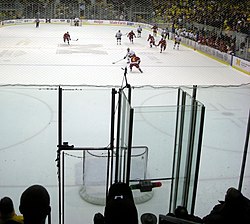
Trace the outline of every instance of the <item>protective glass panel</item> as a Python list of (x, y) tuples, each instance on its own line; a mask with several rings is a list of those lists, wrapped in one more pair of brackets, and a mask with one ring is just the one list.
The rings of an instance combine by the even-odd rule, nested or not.
[(118, 126), (119, 128), (119, 136), (117, 136), (119, 142), (118, 143), (118, 152), (119, 158), (117, 158), (118, 160), (118, 180), (121, 181), (125, 182), (126, 175), (127, 169), (126, 171), (127, 161), (127, 155), (129, 136), (129, 129), (130, 115), (130, 111), (131, 107), (126, 95), (124, 91), (120, 89), (120, 101), (121, 99), (120, 106), (120, 122)]
[(74, 144), (75, 146), (88, 147), (104, 147), (109, 145), (110, 137), (110, 107), (111, 89), (81, 88), (63, 88), (62, 96), (63, 98), (63, 140), (68, 142), (70, 146), (70, 144)]
[(179, 113), (177, 114), (178, 118), (177, 130), (178, 136), (176, 140), (175, 151), (174, 160), (174, 164), (175, 166), (173, 167), (174, 171), (173, 177), (175, 178), (173, 182), (173, 195), (172, 208), (174, 208), (178, 205), (182, 205), (184, 193), (186, 177), (186, 163), (187, 155), (189, 130), (190, 126), (190, 117), (191, 109), (193, 109), (189, 106), (179, 106), (178, 111)]
[(172, 191), (173, 195), (173, 199), (171, 202), (171, 212), (179, 205), (185, 205), (190, 212), (192, 206), (192, 201), (196, 188), (195, 184), (197, 180), (196, 172), (197, 164), (199, 164), (200, 154), (200, 150), (198, 146), (198, 142), (200, 134), (201, 122), (201, 109), (203, 105), (193, 100), (191, 96), (182, 90), (180, 90), (179, 99), (179, 104), (177, 116), (177, 123), (175, 148), (174, 165), (174, 170), (173, 175), (174, 179)]
[(183, 203), (183, 199), (186, 181), (186, 175), (188, 152), (188, 147), (190, 131), (190, 118), (192, 111), (192, 107), (188, 106), (181, 106), (181, 111), (183, 118), (182, 122), (180, 124), (180, 129), (179, 129), (182, 133), (178, 143), (178, 150), (177, 148), (178, 159), (175, 164), (180, 166), (174, 169), (176, 169), (176, 175), (177, 179), (176, 180), (177, 188), (176, 197), (177, 195), (176, 201), (176, 205), (180, 205)]
[(13, 200), (17, 214), (21, 194), (27, 187), (37, 183), (46, 186), (51, 196), (52, 214), (52, 219), (57, 223), (58, 205), (58, 185), (56, 160), (57, 140), (57, 105), (58, 93), (57, 88), (52, 88), (48, 86), (7, 86), (0, 86), (0, 102), (1, 106), (0, 115), (0, 165), (1, 163), (0, 176), (1, 181), (0, 190), (1, 197), (8, 196)]
[(182, 94), (185, 94), (186, 98), (185, 96), (185, 101), (184, 105), (188, 106), (192, 105), (192, 96), (186, 92), (185, 92), (181, 89)]
[[(65, 223), (70, 223), (73, 217), (77, 217), (77, 220), (84, 220), (85, 217), (90, 215), (94, 216), (95, 213), (93, 212), (97, 206), (104, 206), (106, 197), (107, 163), (107, 150), (77, 150), (71, 149), (73, 150), (62, 151), (63, 171), (63, 178), (64, 192), (63, 196), (64, 204), (64, 217)], [(74, 208), (72, 211), (72, 206)]]
[[(49, 86), (23, 86), (1, 85), (0, 90), (0, 101), (1, 105), (0, 116), (0, 161), (1, 165), (0, 174), (1, 183), (0, 192), (2, 196), (9, 195), (15, 203), (17, 211), (21, 193), (29, 186), (34, 183), (39, 183), (46, 186), (51, 196), (52, 216), (52, 223), (58, 223), (58, 181), (56, 160), (58, 117), (58, 88)], [(219, 87), (199, 88), (197, 98), (206, 105), (206, 115), (201, 166), (201, 171), (199, 177), (199, 184), (195, 214), (202, 216), (208, 214), (216, 200), (223, 199), (227, 186), (237, 186), (242, 159), (242, 149), (245, 141), (247, 120), (249, 111), (249, 85), (236, 87)], [(77, 146), (107, 146), (109, 141), (110, 98), (111, 90), (99, 87), (91, 88), (82, 85), (81, 89), (73, 87), (63, 92), (63, 123), (64, 140)], [(176, 105), (176, 89), (171, 88), (135, 88), (133, 92), (132, 106), (145, 106)], [(69, 186), (67, 200), (72, 195), (72, 199), (66, 206), (66, 217), (71, 219), (64, 223), (80, 222), (93, 223), (93, 215), (97, 212), (103, 212), (103, 206), (90, 204), (82, 199), (78, 191), (73, 192)], [(168, 206), (170, 186), (169, 181), (162, 180), (162, 187), (153, 189), (153, 199), (138, 205), (139, 215), (148, 210), (156, 214), (166, 214)], [(248, 160), (246, 169), (243, 193), (249, 198), (249, 183), (248, 178), (250, 169)], [(149, 147), (149, 157), (154, 156), (155, 165), (151, 164), (149, 158), (150, 167), (156, 167), (161, 158), (157, 150), (152, 153)], [(136, 133), (135, 142), (140, 132), (135, 124)], [(71, 159), (79, 162), (76, 157)], [(69, 107), (73, 104), (77, 107)], [(140, 171), (138, 178), (142, 176)], [(140, 155), (137, 159), (142, 160)], [(77, 103), (81, 105), (79, 109)], [(81, 93), (82, 98), (78, 97)]]
[[(158, 188), (153, 188), (152, 191), (148, 192), (147, 195), (151, 199), (146, 203), (150, 204), (154, 201), (159, 201), (160, 203), (152, 207), (152, 209), (159, 212), (168, 209), (168, 200), (162, 200), (169, 197), (170, 182), (166, 179), (170, 179), (172, 175), (172, 169), (173, 151), (176, 116), (176, 106), (145, 106), (143, 107), (134, 107), (134, 115), (133, 138), (133, 147), (137, 146), (142, 145), (148, 148), (147, 168), (146, 173), (144, 179), (152, 179), (152, 182), (162, 182), (162, 186)], [(143, 180), (143, 178), (138, 179), (136, 181)], [(139, 189), (134, 191), (139, 193)], [(133, 176), (133, 173), (130, 174)], [(133, 160), (132, 165), (133, 167)]]
[[(81, 88), (70, 88), (64, 87), (62, 93), (62, 107), (63, 112), (62, 117), (62, 134), (63, 141), (76, 147), (92, 147), (96, 148), (101, 147), (106, 147), (109, 145), (110, 137), (110, 103), (111, 89)], [(106, 194), (107, 160), (107, 151), (103, 150), (98, 150), (94, 151), (90, 150), (84, 151), (71, 150), (66, 152), (64, 159), (65, 161), (63, 170), (65, 179), (64, 182), (64, 217), (65, 223), (69, 223), (72, 217), (77, 217), (77, 220), (84, 220), (86, 216), (93, 217), (95, 206), (104, 206)], [(74, 207), (73, 211), (70, 210)]]
[(199, 140), (201, 133), (200, 131), (202, 127), (203, 118), (204, 114), (203, 114), (205, 109), (203, 105), (199, 102), (197, 102), (196, 107), (195, 125), (194, 138), (194, 142), (193, 147), (191, 161), (190, 159), (191, 165), (190, 176), (189, 185), (188, 200), (187, 207), (189, 210), (190, 211), (192, 207), (192, 200), (194, 188), (196, 183), (194, 182), (197, 181), (195, 176), (197, 171), (197, 164), (201, 163), (200, 162), (200, 156), (201, 150), (199, 144)]

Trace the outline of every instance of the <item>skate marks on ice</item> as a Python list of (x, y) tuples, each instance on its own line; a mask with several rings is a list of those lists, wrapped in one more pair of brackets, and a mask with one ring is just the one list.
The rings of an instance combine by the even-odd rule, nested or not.
[(28, 45), (32, 42), (28, 39), (24, 39), (26, 40), (21, 40), (18, 42), (13, 46), (4, 47), (0, 52), (0, 59), (4, 61), (10, 61), (14, 58), (27, 54), (26, 50)]
[(58, 45), (57, 49), (56, 54), (69, 54), (86, 53), (93, 54), (106, 55), (108, 54), (107, 51), (103, 50), (103, 45), (101, 44), (87, 44), (83, 45), (79, 44), (79, 45), (58, 44)]
[(0, 51), (0, 60), (5, 61), (12, 61), (10, 60), (16, 57), (22, 56), (28, 53), (24, 52), (26, 51), (18, 50), (9, 50), (8, 49)]

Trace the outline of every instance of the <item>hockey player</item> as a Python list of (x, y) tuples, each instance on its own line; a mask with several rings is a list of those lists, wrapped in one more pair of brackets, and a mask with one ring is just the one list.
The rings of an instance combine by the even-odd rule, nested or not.
[(69, 32), (66, 32), (63, 36), (64, 43), (67, 42), (69, 46), (69, 42), (71, 39)]
[(152, 49), (153, 44), (154, 46), (158, 46), (155, 44), (155, 40), (154, 35), (153, 37), (150, 33), (147, 40), (148, 42), (149, 40), (149, 44)]
[(176, 45), (178, 50), (179, 50), (179, 46), (181, 41), (181, 37), (179, 35), (178, 33), (175, 37), (175, 40), (173, 48), (174, 50)]
[(80, 19), (79, 18), (75, 18), (74, 21), (74, 26), (79, 26), (80, 24)]
[(122, 34), (120, 30), (119, 29), (115, 36), (117, 40), (117, 45), (121, 45), (121, 40)]
[(156, 37), (157, 36), (158, 26), (156, 24), (151, 28), (153, 32), (153, 36)]
[(167, 30), (166, 29), (162, 29), (162, 30), (161, 34), (162, 38), (166, 39), (167, 35)]
[(133, 51), (129, 48), (127, 48), (127, 53), (124, 57), (125, 60), (127, 57), (128, 62), (127, 60), (127, 63), (130, 63), (130, 59), (134, 56), (135, 56), (135, 52)]
[(137, 29), (137, 37), (140, 38), (141, 37), (142, 29), (140, 25), (139, 26)]
[(166, 37), (169, 41), (169, 36), (170, 36), (168, 28), (165, 28), (166, 33)]
[(166, 39), (162, 38), (161, 39), (158, 44), (157, 46), (160, 46), (160, 53), (163, 53), (161, 52), (166, 50), (166, 48), (167, 44)]
[(38, 18), (35, 20), (36, 26), (36, 28), (38, 28), (40, 23), (40, 20)]
[(134, 54), (131, 58), (130, 67), (130, 72), (132, 72), (132, 68), (135, 67), (136, 67), (142, 74), (143, 72), (140, 67), (139, 65), (141, 61), (139, 57), (135, 55)]
[(132, 29), (128, 34), (127, 36), (129, 39), (131, 43), (133, 43), (133, 39), (137, 37), (136, 36), (134, 32), (133, 31)]

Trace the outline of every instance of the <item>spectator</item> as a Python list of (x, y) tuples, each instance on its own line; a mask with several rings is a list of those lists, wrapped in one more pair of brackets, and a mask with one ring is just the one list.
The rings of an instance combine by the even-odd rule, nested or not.
[(208, 0), (204, 1), (196, 0), (190, 1), (186, 0), (180, 1), (173, 0), (163, 4), (159, 4), (159, 1), (153, 1), (156, 14), (155, 16), (164, 20), (172, 23), (178, 26), (182, 26), (185, 22), (192, 23), (194, 22), (202, 24), (216, 27), (223, 30), (228, 30), (246, 33), (246, 35), (249, 31), (249, 26), (248, 13), (246, 13), (246, 7), (248, 4), (248, 0), (236, 1), (228, 0), (220, 1)]
[(250, 200), (243, 196), (240, 191), (232, 187), (227, 190), (224, 201), (219, 201), (219, 204), (215, 205), (209, 215), (208, 215), (203, 218), (203, 222), (206, 224), (218, 224), (239, 223), (241, 224), (250, 223)]
[(143, 215), (142, 213), (141, 219), (141, 223), (144, 224), (157, 224), (157, 218), (154, 214), (150, 213), (144, 213)]
[(131, 189), (130, 189), (129, 185), (128, 185), (124, 183), (115, 183), (110, 187), (109, 192), (107, 198), (104, 214), (105, 224), (138, 224), (138, 215), (136, 207), (134, 201)]
[(14, 205), (12, 199), (8, 197), (5, 197), (0, 200), (0, 224), (9, 224), (14, 223), (18, 224), (23, 223), (23, 216), (19, 215), (16, 214), (14, 209)]
[(94, 224), (104, 224), (104, 217), (101, 213), (97, 213), (94, 215), (94, 219), (92, 220), (94, 220)]
[(48, 217), (50, 222), (50, 214), (51, 210), (50, 203), (50, 197), (48, 192), (43, 186), (39, 185), (32, 185), (23, 192), (20, 199), (20, 204), (19, 209), (22, 214), (23, 214), (24, 220), (24, 224), (45, 224), (45, 222), (48, 215)]
[(187, 208), (183, 206), (177, 206), (176, 210), (175, 208), (175, 214), (174, 212), (175, 217), (183, 219), (190, 221), (196, 222), (198, 223), (202, 223), (202, 219), (196, 216), (189, 214), (188, 213)]

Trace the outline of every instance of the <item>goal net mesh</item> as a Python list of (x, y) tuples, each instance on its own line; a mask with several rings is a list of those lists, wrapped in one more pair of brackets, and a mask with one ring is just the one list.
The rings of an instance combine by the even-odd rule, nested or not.
[[(108, 154), (107, 150), (83, 150), (80, 155), (79, 152), (70, 151), (71, 154), (65, 153), (65, 161), (67, 161), (65, 166), (66, 184), (69, 185), (75, 185), (80, 186), (79, 193), (81, 198), (87, 202), (92, 204), (99, 205), (105, 205), (106, 195), (107, 168)], [(147, 169), (147, 163), (148, 151), (147, 147), (133, 147), (132, 151), (131, 162), (131, 172), (130, 179), (132, 184), (137, 181), (145, 179), (148, 174)], [(138, 190), (133, 190), (134, 199), (136, 204), (143, 203), (149, 200), (153, 197), (153, 191), (149, 192), (141, 192)], [(115, 155), (114, 160), (115, 162)]]

